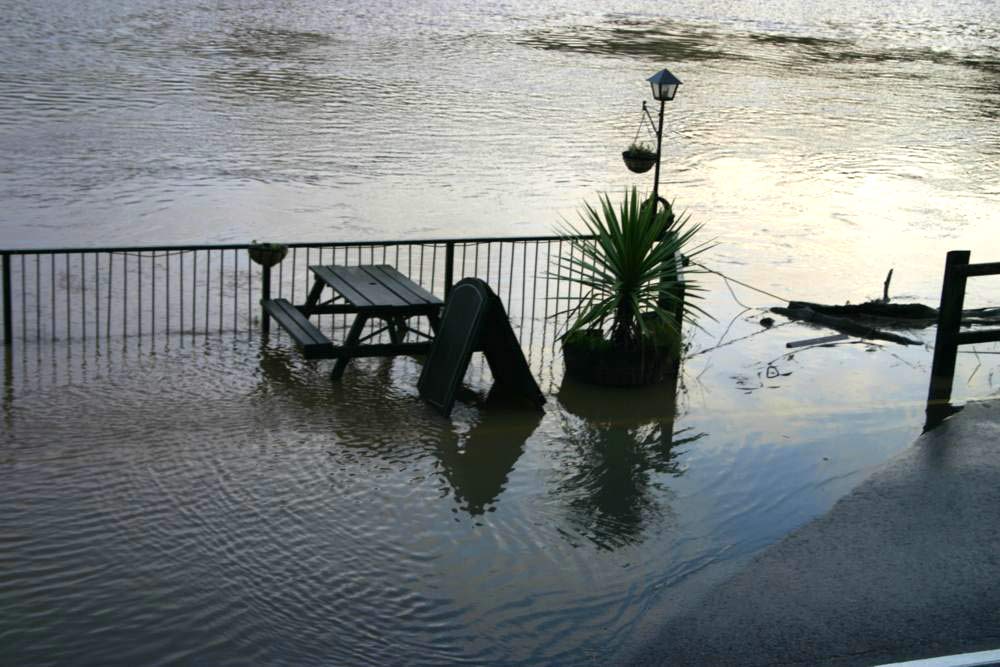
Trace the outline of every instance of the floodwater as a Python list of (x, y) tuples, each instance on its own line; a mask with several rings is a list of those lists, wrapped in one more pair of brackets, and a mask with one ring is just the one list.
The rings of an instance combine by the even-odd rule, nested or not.
[[(3, 363), (0, 462), (0, 650), (18, 664), (575, 665), (619, 664), (655, 632), (658, 620), (702, 593), (763, 548), (827, 509), (883, 462), (912, 442), (922, 426), (930, 353), (926, 348), (847, 341), (836, 346), (785, 349), (785, 343), (829, 333), (779, 319), (770, 330), (758, 324), (764, 312), (731, 301), (713, 303), (718, 320), (690, 333), (688, 354), (676, 393), (668, 386), (636, 390), (593, 389), (564, 380), (559, 352), (537, 335), (526, 350), (548, 401), (543, 414), (489, 401), (490, 371), (478, 358), (466, 378), (471, 393), (457, 404), (451, 420), (441, 418), (417, 397), (418, 360), (355, 360), (339, 385), (329, 382), (330, 362), (303, 362), (281, 336), (268, 343), (236, 334), (181, 335), (70, 343), (20, 342)], [(998, 390), (997, 345), (980, 355), (960, 354), (955, 399), (986, 395)], [(934, 329), (906, 333), (928, 343)], [(712, 294), (726, 292), (707, 278)]]
[[(717, 319), (692, 332), (679, 388), (598, 392), (566, 382), (551, 337), (526, 348), (549, 402), (541, 415), (485, 403), (490, 374), (479, 362), (466, 378), (477, 399), (460, 403), (450, 422), (439, 418), (416, 397), (417, 360), (361, 360), (334, 386), (325, 363), (301, 362), (282, 338), (172, 335), (77, 345), (26, 341), (4, 358), (0, 448), (0, 654), (20, 664), (604, 665), (624, 660), (683, 596), (694, 596), (766, 546), (822, 512), (920, 433), (930, 360), (928, 348), (859, 343), (791, 350), (784, 343), (829, 333), (778, 319), (770, 331), (759, 326), (763, 308), (791, 298), (838, 302), (879, 296), (886, 271), (895, 267), (892, 297), (934, 303), (945, 250), (968, 247), (983, 262), (1000, 256), (1000, 8), (987, 0), (928, 7), (904, 3), (631, 3), (609, 10), (597, 2), (475, 3), (162, 2), (34, 3), (6, 0), (0, 34), (0, 247), (16, 247), (270, 240), (353, 240), (545, 233), (595, 193), (651, 183), (626, 173), (618, 154), (633, 139), (649, 74), (667, 66), (685, 82), (668, 110), (664, 190), (720, 243), (703, 261), (774, 296), (706, 276), (706, 307)], [(996, 345), (959, 355), (957, 400), (996, 392)], [(970, 282), (969, 305), (997, 303), (1000, 284)], [(933, 329), (906, 334), (932, 343)]]

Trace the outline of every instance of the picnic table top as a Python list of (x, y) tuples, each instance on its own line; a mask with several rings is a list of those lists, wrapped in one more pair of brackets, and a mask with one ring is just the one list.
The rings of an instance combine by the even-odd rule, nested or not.
[(309, 269), (316, 277), (317, 281), (321, 281), (332, 288), (352, 305), (360, 310), (395, 308), (405, 309), (420, 308), (437, 309), (443, 305), (443, 301), (411, 280), (389, 265), (366, 265), (352, 266), (330, 265), (310, 265)]

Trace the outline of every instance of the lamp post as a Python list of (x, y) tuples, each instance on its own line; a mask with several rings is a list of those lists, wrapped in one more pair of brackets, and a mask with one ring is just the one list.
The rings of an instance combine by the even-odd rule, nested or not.
[[(651, 202), (654, 217), (659, 206), (660, 200), (658, 193), (662, 145), (662, 137), (665, 101), (673, 101), (681, 81), (666, 69), (664, 69), (647, 79), (651, 85), (653, 98), (660, 101), (659, 122), (655, 124), (657, 141), (654, 180)], [(664, 264), (660, 277), (658, 305), (662, 308), (672, 310), (676, 320), (678, 333), (683, 319), (684, 291), (683, 286), (678, 283), (676, 261), (673, 257)]]
[(652, 203), (655, 211), (659, 204), (658, 187), (659, 183), (662, 142), (662, 135), (664, 115), (664, 106), (666, 101), (672, 101), (676, 94), (678, 86), (683, 83), (665, 68), (648, 79), (651, 85), (653, 98), (660, 102), (659, 117), (659, 122), (655, 124), (657, 141), (654, 180), (652, 196)]

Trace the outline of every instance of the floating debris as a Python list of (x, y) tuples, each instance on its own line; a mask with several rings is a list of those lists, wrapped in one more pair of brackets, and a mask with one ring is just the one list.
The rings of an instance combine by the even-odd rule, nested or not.
[(816, 338), (794, 341), (786, 343), (786, 348), (794, 348), (812, 345), (822, 345), (847, 340), (851, 337), (845, 334), (837, 334)]
[(922, 341), (887, 332), (865, 325), (844, 317), (837, 317), (818, 312), (812, 307), (815, 303), (789, 302), (789, 308), (774, 307), (772, 311), (792, 319), (805, 321), (830, 328), (845, 334), (865, 339), (873, 339), (884, 340), (904, 345), (923, 345)]

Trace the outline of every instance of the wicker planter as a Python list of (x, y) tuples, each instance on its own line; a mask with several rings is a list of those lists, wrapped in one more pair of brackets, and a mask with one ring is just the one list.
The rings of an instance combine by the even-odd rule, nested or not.
[(258, 244), (249, 246), (248, 252), (252, 261), (264, 267), (271, 267), (281, 262), (287, 254), (288, 249), (287, 246), (276, 244)]
[(621, 154), (628, 169), (635, 173), (644, 173), (650, 170), (656, 163), (656, 154), (625, 151)]
[(577, 381), (606, 386), (641, 386), (662, 382), (671, 376), (677, 366), (677, 360), (670, 348), (648, 344), (632, 349), (625, 350), (603, 347), (597, 344), (602, 338), (600, 332), (593, 331), (586, 334), (587, 340), (564, 341), (562, 346), (567, 375)]

